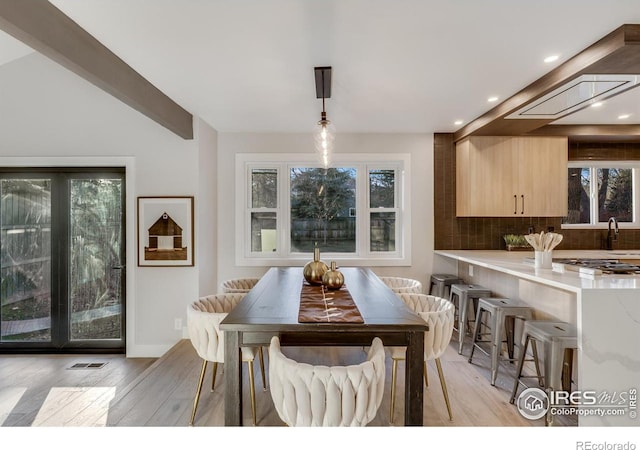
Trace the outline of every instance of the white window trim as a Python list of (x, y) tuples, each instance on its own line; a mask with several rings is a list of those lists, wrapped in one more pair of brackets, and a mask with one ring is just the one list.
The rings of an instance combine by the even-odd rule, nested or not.
[[(319, 164), (315, 153), (303, 154), (279, 153), (240, 153), (236, 155), (235, 212), (235, 224), (236, 236), (235, 257), (237, 266), (301, 266), (310, 260), (311, 255), (306, 253), (290, 253), (289, 227), (281, 224), (290, 224), (289, 191), (289, 168), (294, 167), (313, 167)], [(411, 186), (411, 154), (359, 154), (334, 154), (332, 160), (332, 167), (354, 167), (358, 168), (356, 207), (363, 211), (356, 211), (357, 230), (369, 230), (369, 211), (397, 211), (396, 226), (396, 252), (370, 252), (369, 233), (358, 232), (356, 236), (356, 255), (324, 253), (320, 256), (325, 262), (334, 261), (343, 266), (411, 266), (411, 193), (408, 187)], [(249, 184), (250, 170), (258, 165), (262, 168), (279, 168), (278, 175), (277, 252), (255, 254), (250, 251), (250, 234), (249, 203), (250, 199)], [(368, 170), (373, 169), (398, 169), (398, 178), (396, 182), (396, 208), (369, 209), (369, 185)]]
[(561, 229), (608, 229), (608, 222), (594, 222), (597, 217), (597, 183), (593, 182), (596, 168), (629, 168), (633, 170), (633, 184), (632, 188), (633, 194), (633, 211), (634, 213), (633, 222), (618, 222), (619, 229), (631, 229), (640, 228), (640, 161), (593, 161), (584, 160), (580, 161), (570, 161), (567, 168), (590, 168), (592, 180), (590, 188), (591, 219), (591, 223), (587, 224), (561, 224)]

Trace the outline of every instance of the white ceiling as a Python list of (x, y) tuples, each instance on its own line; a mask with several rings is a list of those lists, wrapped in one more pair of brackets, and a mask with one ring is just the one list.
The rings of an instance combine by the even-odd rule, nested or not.
[[(493, 107), (486, 98), (496, 94), (502, 101), (624, 23), (640, 23), (640, 2), (636, 0), (362, 0), (50, 0), (56, 6), (183, 107), (221, 132), (309, 132), (320, 117), (321, 101), (315, 98), (313, 66), (333, 66), (333, 97), (326, 101), (327, 114), (339, 132), (451, 132), (461, 127), (454, 120), (470, 121)], [(614, 107), (614, 98), (598, 111), (600, 116), (581, 120), (578, 114), (561, 121), (613, 122), (601, 113), (617, 115), (626, 108), (631, 116), (627, 123), (640, 120), (640, 88), (622, 96), (634, 101)], [(29, 49), (5, 35), (0, 41), (0, 65), (28, 53)], [(558, 61), (547, 65), (542, 60), (550, 54), (560, 54)]]

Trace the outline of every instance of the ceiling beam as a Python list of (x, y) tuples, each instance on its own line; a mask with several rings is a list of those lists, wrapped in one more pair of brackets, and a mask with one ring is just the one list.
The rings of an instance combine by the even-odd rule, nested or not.
[(185, 139), (193, 139), (193, 116), (162, 92), (47, 0), (0, 0), (0, 29), (73, 72)]
[(518, 135), (525, 134), (551, 123), (554, 119), (505, 119), (506, 116), (532, 102), (571, 80), (584, 74), (640, 74), (640, 25), (632, 24), (624, 24), (598, 41), (526, 87), (489, 111), (469, 123), (454, 133), (454, 140), (458, 141), (470, 135)]
[(578, 125), (567, 124), (565, 125), (546, 125), (530, 132), (525, 135), (534, 136), (568, 136), (571, 141), (594, 141), (617, 142), (640, 142), (640, 125), (636, 124), (608, 125), (610, 124)]

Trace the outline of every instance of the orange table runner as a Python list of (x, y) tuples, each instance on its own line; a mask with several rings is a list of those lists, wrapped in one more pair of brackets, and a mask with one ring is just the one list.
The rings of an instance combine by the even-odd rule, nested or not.
[(300, 304), (298, 322), (303, 323), (318, 323), (322, 322), (331, 323), (365, 323), (351, 295), (344, 284), (339, 290), (329, 290), (321, 285), (311, 285), (304, 280), (300, 297)]

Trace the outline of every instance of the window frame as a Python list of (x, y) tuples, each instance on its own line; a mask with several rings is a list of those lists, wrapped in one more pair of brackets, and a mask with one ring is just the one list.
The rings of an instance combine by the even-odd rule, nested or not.
[[(402, 232), (401, 227), (402, 223), (402, 216), (399, 205), (401, 201), (402, 195), (398, 181), (402, 182), (397, 165), (374, 164), (366, 166), (366, 207), (362, 209), (366, 210), (366, 230), (368, 230), (366, 236), (367, 240), (366, 245), (367, 252), (371, 255), (385, 255), (400, 254), (396, 246), (395, 252), (375, 251), (371, 250), (371, 217), (372, 213), (386, 213), (393, 212), (396, 216), (396, 225), (400, 224), (400, 227), (395, 225), (395, 234), (394, 238), (396, 243), (402, 243)], [(376, 170), (394, 170), (396, 171), (396, 179), (394, 179), (394, 207), (371, 207), (371, 188), (370, 179), (371, 171)]]
[[(331, 167), (352, 167), (356, 169), (356, 253), (322, 253), (322, 260), (327, 261), (336, 261), (339, 265), (362, 266), (411, 266), (411, 212), (407, 205), (411, 205), (410, 190), (410, 154), (359, 154), (334, 154)], [(236, 166), (235, 257), (237, 266), (281, 266), (304, 265), (312, 256), (307, 253), (291, 252), (290, 231), (291, 224), (290, 209), (290, 169), (296, 167), (320, 167), (315, 153), (303, 154), (278, 153), (272, 154), (240, 153), (236, 155)], [(278, 169), (277, 182), (278, 188), (276, 213), (277, 241), (275, 252), (251, 252), (251, 212), (268, 210), (251, 208), (251, 170), (256, 169)], [(370, 251), (370, 213), (392, 211), (396, 213), (396, 235), (395, 252)], [(396, 173), (395, 186), (395, 208), (370, 208), (369, 171), (375, 169), (394, 169)]]
[(632, 169), (632, 187), (633, 197), (632, 201), (633, 215), (633, 222), (618, 222), (619, 228), (624, 228), (629, 229), (640, 228), (640, 161), (618, 161), (614, 160), (600, 161), (589, 161), (582, 160), (578, 161), (569, 161), (567, 169), (576, 168), (589, 168), (591, 178), (589, 195), (590, 199), (590, 222), (582, 224), (573, 224), (561, 223), (561, 229), (608, 229), (608, 222), (602, 222), (598, 221), (598, 217), (597, 178), (596, 174), (598, 168), (617, 168)]

